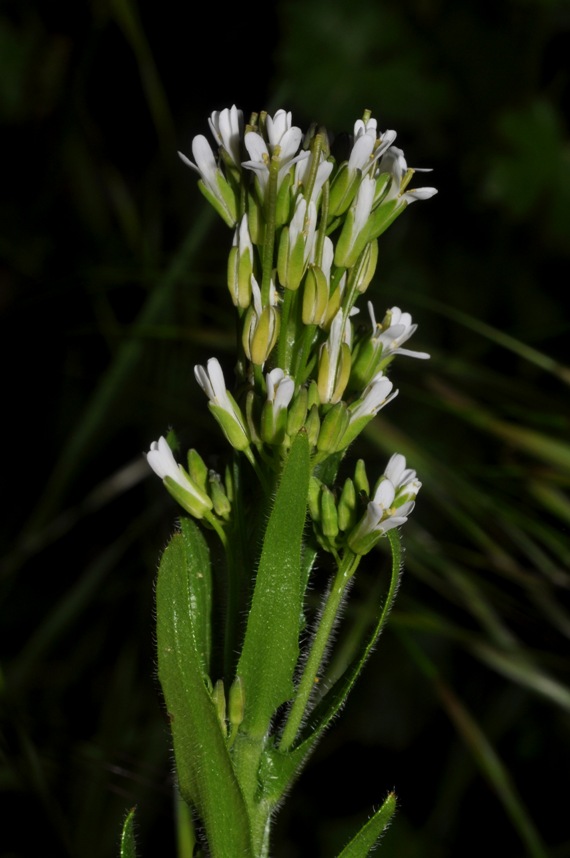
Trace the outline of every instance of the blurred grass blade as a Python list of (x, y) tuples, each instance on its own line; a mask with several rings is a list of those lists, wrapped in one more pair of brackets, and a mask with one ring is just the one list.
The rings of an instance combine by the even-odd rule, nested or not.
[(526, 849), (529, 858), (549, 858), (549, 854), (529, 814), (520, 797), (513, 781), (498, 755), (469, 711), (440, 676), (434, 664), (412, 639), (410, 635), (399, 628), (398, 634), (418, 667), (434, 687), (447, 714), (470, 751), (477, 765), (496, 793)]
[(174, 287), (187, 274), (192, 258), (201, 246), (214, 215), (207, 209), (198, 219), (168, 269), (155, 285), (132, 328), (132, 335), (122, 346), (117, 356), (95, 390), (82, 416), (77, 422), (53, 470), (52, 475), (21, 537), (24, 541), (53, 516), (72, 479), (80, 469), (80, 465), (91, 445), (103, 431), (107, 420), (127, 384), (136, 371), (145, 351), (145, 340), (137, 336), (138, 330), (143, 329), (150, 323), (157, 321), (171, 300)]
[(149, 110), (154, 122), (160, 144), (168, 155), (173, 156), (175, 151), (175, 144), (176, 136), (174, 123), (165, 93), (148, 40), (138, 14), (136, 4), (133, 0), (112, 0), (112, 6), (117, 24), (124, 33), (127, 40), (130, 44), (138, 64), (139, 72), (148, 104)]

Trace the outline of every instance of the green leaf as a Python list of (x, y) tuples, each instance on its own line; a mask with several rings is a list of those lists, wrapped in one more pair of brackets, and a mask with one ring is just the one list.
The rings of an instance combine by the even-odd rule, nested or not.
[(120, 847), (120, 858), (136, 858), (136, 846), (134, 834), (134, 822), (136, 807), (132, 807), (126, 816), (122, 831)]
[(198, 525), (190, 518), (185, 517), (180, 520), (181, 533), (183, 537), (186, 554), (188, 595), (193, 607), (193, 616), (192, 628), (195, 639), (195, 645), (205, 677), (209, 675), (211, 648), (212, 579), (208, 547)]
[(276, 709), (293, 695), (292, 679), (299, 655), (299, 628), (302, 608), (300, 579), (303, 534), (305, 525), (310, 467), (309, 446), (306, 432), (302, 431), (297, 436), (286, 459), (265, 534), (245, 637), (237, 671), (243, 682), (245, 698), (245, 714), (242, 729), (255, 739), (264, 738)]
[(374, 848), (390, 823), (396, 808), (396, 798), (394, 793), (390, 793), (382, 805), (351, 840), (336, 858), (366, 858)]
[(207, 603), (203, 582), (209, 580), (210, 566), (207, 548), (201, 532), (191, 521), (172, 537), (161, 559), (156, 590), (158, 673), (170, 719), (179, 789), (182, 796), (189, 805), (195, 807), (204, 827), (211, 854), (217, 858), (233, 858), (237, 854), (253, 858), (248, 815), (229, 755), (205, 674), (205, 656), (204, 607)]

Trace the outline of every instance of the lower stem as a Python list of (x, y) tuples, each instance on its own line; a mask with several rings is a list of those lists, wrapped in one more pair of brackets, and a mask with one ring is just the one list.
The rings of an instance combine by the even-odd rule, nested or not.
[(337, 617), (345, 590), (360, 561), (360, 556), (348, 552), (342, 559), (327, 597), (325, 604), (301, 678), (281, 738), (279, 745), (280, 750), (284, 752), (290, 749), (296, 738), (310, 700), (327, 645)]

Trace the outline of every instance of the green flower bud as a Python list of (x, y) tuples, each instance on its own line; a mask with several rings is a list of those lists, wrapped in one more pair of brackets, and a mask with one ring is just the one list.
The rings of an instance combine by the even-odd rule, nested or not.
[(316, 381), (312, 380), (308, 387), (308, 409), (310, 410), (314, 404), (315, 405), (320, 406), (321, 402), (319, 395), (318, 388)]
[(360, 171), (349, 171), (348, 166), (348, 162), (344, 162), (340, 167), (331, 184), (329, 200), (329, 214), (331, 217), (343, 214), (349, 207), (353, 200), (359, 184), (361, 176)]
[(349, 345), (344, 342), (340, 344), (338, 359), (335, 366), (333, 365), (327, 344), (324, 345), (319, 363), (318, 378), (318, 385), (319, 395), (323, 403), (329, 402), (334, 403), (339, 402), (346, 388), (350, 376), (351, 360), (351, 351)]
[(331, 453), (337, 451), (340, 443), (348, 427), (349, 421), (349, 416), (347, 404), (341, 401), (328, 410), (322, 422), (317, 443), (317, 449), (322, 453)]
[(298, 390), (293, 399), (287, 414), (286, 434), (293, 438), (299, 431), (305, 424), (308, 410), (308, 390), (306, 386), (301, 386)]
[(227, 735), (226, 712), (226, 702), (224, 685), (223, 680), (218, 679), (215, 684), (211, 695), (222, 731), (225, 737)]
[(321, 519), (320, 526), (323, 535), (329, 539), (334, 540), (339, 532), (338, 516), (335, 497), (332, 491), (328, 487), (323, 486), (320, 500), (321, 512)]
[(370, 486), (366, 471), (365, 461), (362, 459), (358, 459), (355, 466), (354, 481), (355, 490), (360, 495), (364, 495), (367, 499), (370, 493)]
[(304, 280), (303, 289), (302, 322), (306, 325), (322, 325), (326, 317), (329, 303), (329, 284), (326, 276), (320, 267), (315, 265), (310, 265)]
[(343, 486), (337, 507), (338, 515), (338, 523), (340, 531), (345, 532), (354, 527), (357, 517), (357, 496), (354, 483), (350, 478), (347, 478)]
[(232, 733), (240, 726), (244, 719), (245, 707), (245, 694), (242, 679), (237, 675), (230, 688), (229, 695), (228, 716)]
[(190, 449), (187, 456), (188, 466), (188, 472), (191, 479), (203, 492), (207, 492), (208, 468), (196, 449)]
[(244, 216), (235, 232), (233, 245), (229, 252), (227, 274), (228, 286), (234, 305), (243, 308), (249, 307), (252, 298), (251, 283), (251, 278), (253, 271), (253, 247), (248, 228), (247, 216)]
[(249, 233), (253, 244), (258, 247), (263, 245), (265, 233), (265, 225), (262, 207), (253, 194), (248, 194), (247, 213)]
[(280, 326), (280, 314), (276, 307), (266, 305), (259, 316), (253, 306), (249, 306), (245, 319), (242, 337), (242, 342), (246, 355), (253, 364), (263, 366), (272, 350), (278, 338)]
[(359, 260), (358, 269), (356, 276), (356, 288), (359, 293), (364, 293), (372, 280), (376, 269), (378, 258), (378, 241), (374, 239), (366, 245), (365, 251)]
[(309, 443), (311, 447), (316, 447), (320, 429), (320, 422), (319, 409), (317, 405), (313, 405), (308, 414), (308, 416), (305, 422), (305, 427), (307, 431)]
[(308, 506), (310, 515), (313, 522), (318, 523), (321, 521), (321, 515), (320, 498), (323, 485), (319, 479), (311, 475), (309, 482), (308, 499)]
[(231, 505), (221, 481), (220, 475), (211, 469), (208, 476), (209, 488), (209, 493), (212, 500), (215, 513), (222, 519), (229, 520), (231, 512)]

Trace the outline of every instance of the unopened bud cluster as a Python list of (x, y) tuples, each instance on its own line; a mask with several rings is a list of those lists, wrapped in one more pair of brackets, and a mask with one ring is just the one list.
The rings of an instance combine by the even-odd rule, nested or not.
[[(348, 150), (340, 157), (325, 129), (313, 127), (306, 133), (294, 125), (290, 112), (252, 114), (246, 124), (242, 111), (234, 107), (212, 113), (208, 121), (215, 148), (202, 134), (192, 140), (192, 159), (179, 156), (196, 174), (202, 192), (233, 233), (228, 245), (227, 284), (239, 321), (236, 394), (231, 394), (217, 358), (195, 368), (196, 380), (207, 396), (210, 409), (233, 450), (243, 452), (252, 463), (277, 470), (295, 435), (303, 429), (308, 434), (315, 470), (309, 508), (322, 544), (330, 551), (346, 545), (356, 553), (365, 553), (386, 530), (405, 521), (420, 484), (397, 456), (401, 473), (395, 483), (386, 471), (363, 512), (361, 497), (369, 495), (354, 476), (340, 491), (319, 481), (318, 466), (333, 454), (343, 454), (372, 418), (398, 394), (385, 372), (397, 354), (427, 359), (428, 355), (401, 347), (417, 329), (409, 314), (394, 306), (378, 316), (368, 301), (369, 322), (355, 326), (356, 304), (372, 280), (378, 261), (378, 238), (411, 203), (435, 195), (435, 188), (409, 188), (416, 170), (408, 167), (403, 151), (394, 145), (396, 132), (380, 130), (368, 111), (355, 122)], [(148, 452), (148, 462), (186, 511), (199, 518), (217, 517), (222, 522), (231, 516), (231, 492), (225, 482), (194, 465), (187, 472), (177, 465), (162, 438)]]

